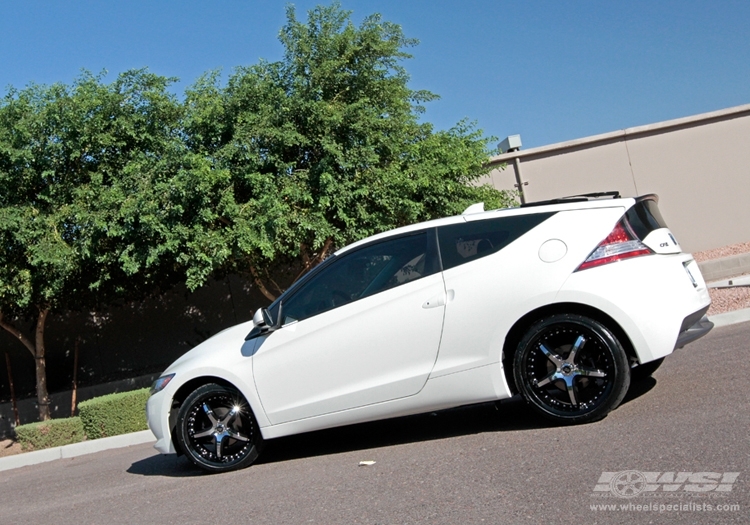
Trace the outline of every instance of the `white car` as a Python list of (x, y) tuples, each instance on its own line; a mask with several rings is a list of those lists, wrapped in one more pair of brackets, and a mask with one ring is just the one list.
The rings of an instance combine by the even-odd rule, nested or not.
[(590, 422), (602, 418), (622, 401), (632, 379), (650, 375), (667, 354), (707, 333), (713, 325), (704, 317), (711, 300), (695, 260), (682, 250), (660, 216), (655, 195), (623, 199), (613, 192), (560, 199), (488, 212), (474, 204), (462, 215), (412, 225), (370, 237), (341, 249), (293, 285), (267, 309), (260, 309), (251, 321), (229, 328), (199, 345), (173, 363), (155, 383), (147, 407), (148, 422), (161, 453), (183, 453), (197, 466), (214, 473), (249, 466), (257, 457), (265, 440), (314, 430), (501, 399), (520, 394), (534, 410), (558, 423)]

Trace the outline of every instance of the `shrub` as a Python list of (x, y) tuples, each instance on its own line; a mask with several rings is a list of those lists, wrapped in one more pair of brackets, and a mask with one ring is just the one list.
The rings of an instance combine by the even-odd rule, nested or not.
[(145, 406), (149, 396), (149, 388), (134, 391), (111, 394), (91, 399), (80, 403), (78, 407), (83, 426), (89, 439), (94, 439), (139, 431), (147, 429)]
[(57, 419), (46, 421), (20, 425), (15, 428), (15, 432), (18, 440), (24, 451), (37, 450), (65, 445), (82, 441), (86, 438), (82, 421), (80, 417), (70, 417), (72, 418)]

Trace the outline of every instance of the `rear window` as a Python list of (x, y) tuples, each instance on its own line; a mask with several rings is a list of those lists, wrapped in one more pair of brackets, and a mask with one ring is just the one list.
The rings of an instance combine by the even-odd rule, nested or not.
[(656, 199), (648, 198), (639, 201), (626, 212), (626, 217), (629, 223), (637, 237), (642, 240), (650, 233), (654, 230), (667, 227), (660, 213)]

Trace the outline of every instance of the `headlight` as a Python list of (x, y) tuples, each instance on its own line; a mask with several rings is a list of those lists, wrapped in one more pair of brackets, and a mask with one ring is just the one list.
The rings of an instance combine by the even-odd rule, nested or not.
[(150, 395), (157, 393), (165, 388), (175, 375), (175, 373), (163, 376), (155, 380), (150, 390)]

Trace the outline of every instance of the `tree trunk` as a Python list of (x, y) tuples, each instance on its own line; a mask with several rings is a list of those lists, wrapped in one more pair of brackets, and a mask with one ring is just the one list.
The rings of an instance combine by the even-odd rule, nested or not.
[(0, 326), (20, 341), (29, 351), (35, 359), (35, 364), (38, 408), (40, 421), (51, 420), (49, 405), (50, 405), (46, 381), (46, 370), (44, 336), (44, 330), (46, 319), (49, 313), (49, 308), (40, 308), (36, 323), (35, 338), (33, 342), (18, 329), (6, 321), (3, 316), (2, 312), (0, 312)]
[(14, 422), (17, 427), (20, 423), (19, 412), (18, 413), (17, 400), (15, 395), (15, 391), (11, 367), (11, 363), (9, 353), (5, 352), (6, 365), (9, 383), (11, 400), (13, 413), (14, 417)]
[(74, 417), (76, 409), (77, 403), (77, 375), (79, 352), (79, 345), (81, 340), (80, 336), (76, 338), (74, 349), (74, 357), (73, 378), (72, 382), (71, 405), (71, 417)]
[(35, 334), (36, 343), (35, 364), (37, 388), (37, 399), (40, 421), (51, 420), (50, 407), (49, 409), (50, 402), (47, 389), (44, 332), (46, 318), (49, 312), (49, 308), (41, 309), (37, 321)]

